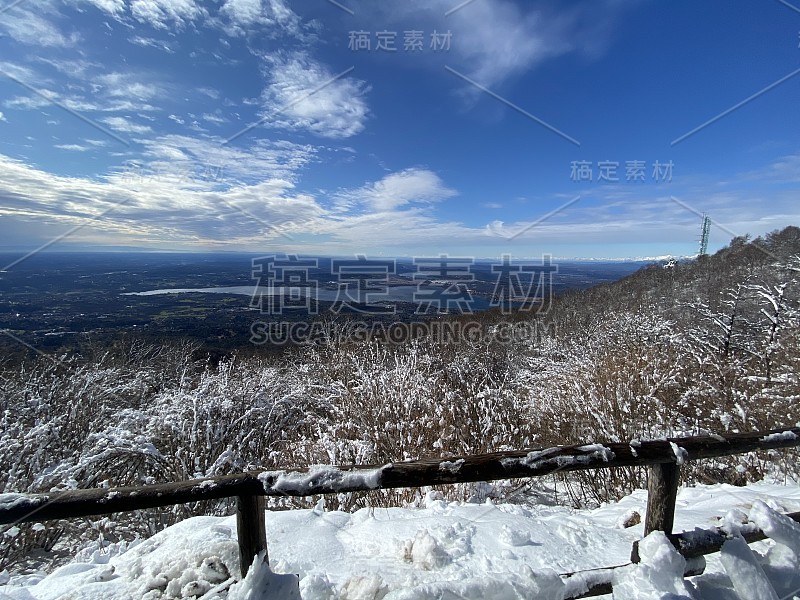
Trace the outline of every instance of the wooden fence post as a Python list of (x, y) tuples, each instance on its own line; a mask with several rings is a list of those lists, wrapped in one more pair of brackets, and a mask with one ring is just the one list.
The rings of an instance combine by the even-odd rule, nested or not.
[(264, 551), (264, 560), (268, 565), (269, 559), (267, 549), (265, 522), (265, 497), (260, 495), (242, 495), (237, 497), (237, 533), (241, 565), (242, 578), (246, 575), (255, 558), (260, 552)]
[[(679, 479), (679, 467), (675, 462), (654, 464), (648, 468), (648, 498), (644, 529), (644, 537), (657, 530), (662, 531), (668, 536), (672, 534)], [(635, 563), (639, 563), (638, 542), (635, 542), (632, 550), (631, 561)]]

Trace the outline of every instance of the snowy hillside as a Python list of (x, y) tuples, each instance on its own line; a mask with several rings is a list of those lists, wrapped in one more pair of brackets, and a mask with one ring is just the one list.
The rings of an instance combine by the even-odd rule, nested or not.
[[(712, 257), (645, 269), (614, 284), (559, 296), (547, 313), (509, 322), (504, 314), (475, 314), (478, 339), (442, 339), (432, 334), (393, 343), (347, 336), (343, 323), (332, 323), (323, 341), (274, 353), (242, 352), (214, 360), (181, 341), (154, 345), (135, 339), (52, 361), (32, 359), (0, 364), (0, 402), (4, 407), (0, 432), (0, 493), (33, 493), (148, 485), (321, 464), (384, 464), (423, 458), (446, 458), (520, 449), (789, 428), (800, 421), (800, 229), (791, 228), (760, 241), (769, 251), (740, 239)], [(448, 485), (426, 500), (410, 488), (327, 496), (327, 510), (304, 498), (270, 497), (267, 523), (271, 564), (277, 574), (299, 575), (304, 598), (521, 598), (571, 596), (580, 584), (573, 576), (566, 585), (556, 575), (626, 564), (642, 526), (620, 527), (634, 509), (643, 514), (646, 469), (632, 466), (592, 471), (560, 472), (539, 481), (558, 489), (556, 509), (535, 488), (520, 493), (518, 481)], [(0, 533), (0, 594), (18, 600), (69, 598), (248, 598), (247, 587), (260, 579), (275, 582), (264, 569), (239, 586), (231, 574), (239, 574), (232, 499), (211, 499), (167, 508), (118, 514), (114, 518), (12, 526)], [(781, 539), (760, 568), (734, 541), (687, 590), (683, 585), (681, 560), (654, 537), (640, 549), (655, 565), (620, 570), (617, 597), (647, 598), (642, 581), (678, 598), (782, 598), (797, 587), (799, 544), (758, 501), (775, 497), (781, 512), (800, 510), (800, 487), (772, 487), (756, 481), (799, 481), (797, 451), (770, 451), (689, 462), (681, 467), (682, 502), (677, 515), (677, 530), (711, 526), (735, 508), (728, 521), (734, 525), (747, 515)], [(775, 592), (755, 583), (761, 570), (774, 581)], [(725, 568), (743, 574), (734, 595)], [(32, 567), (50, 572), (30, 576)]]
[[(628, 564), (632, 542), (642, 535), (642, 524), (624, 529), (623, 524), (635, 511), (644, 514), (647, 494), (639, 490), (618, 502), (593, 510), (577, 511), (562, 507), (448, 503), (429, 493), (422, 507), (362, 509), (354, 513), (326, 511), (320, 503), (316, 509), (267, 512), (267, 525), (271, 567), (277, 573), (298, 574), (303, 600), (330, 599), (559, 598), (582, 587), (582, 577), (573, 577), (565, 584), (557, 574)], [(764, 598), (791, 598), (800, 586), (800, 525), (785, 525), (772, 509), (782, 512), (800, 511), (800, 487), (758, 483), (743, 488), (726, 485), (701, 486), (681, 489), (676, 512), (676, 531), (717, 526), (737, 527), (747, 515), (779, 543), (768, 541), (749, 546), (757, 553), (754, 561), (746, 546), (730, 543), (723, 554), (710, 555), (705, 574), (683, 584), (683, 560), (660, 533), (652, 534), (640, 548), (646, 564), (618, 569), (615, 598), (692, 598), (700, 600)], [(127, 546), (111, 544), (83, 554), (49, 575), (15, 576), (0, 588), (0, 598), (19, 600), (163, 598), (260, 598), (250, 581), (236, 583), (233, 575), (239, 572), (235, 517), (195, 517), (181, 522), (144, 541)], [(771, 583), (763, 589), (757, 577), (764, 572)]]

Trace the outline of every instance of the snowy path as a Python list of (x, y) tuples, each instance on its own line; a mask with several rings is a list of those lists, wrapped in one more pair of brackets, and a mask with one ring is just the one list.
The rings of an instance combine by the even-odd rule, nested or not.
[[(632, 542), (641, 536), (642, 525), (623, 530), (621, 523), (632, 509), (644, 514), (646, 494), (640, 490), (618, 503), (590, 511), (575, 511), (562, 507), (523, 508), (512, 505), (476, 505), (427, 500), (425, 509), (364, 509), (352, 514), (317, 509), (267, 513), (267, 526), (271, 566), (275, 572), (298, 574), (304, 600), (331, 598), (354, 599), (563, 598), (563, 585), (555, 574), (628, 563)], [(225, 598), (231, 576), (239, 570), (234, 518), (199, 517), (184, 521), (128, 549), (117, 547), (65, 566), (47, 576), (16, 577), (0, 589), (0, 598), (13, 600), (160, 598)], [(781, 512), (800, 511), (800, 487), (759, 483), (743, 488), (721, 485), (681, 489), (676, 514), (676, 530), (713, 527), (732, 510), (748, 514), (759, 499)], [(713, 555), (706, 571), (682, 597), (679, 588), (671, 598), (728, 599), (749, 597), (734, 594), (718, 555)], [(652, 576), (668, 577), (670, 559), (656, 540), (650, 548), (656, 563)], [(750, 546), (763, 553), (771, 546), (784, 552), (764, 568), (771, 574), (776, 560), (791, 566), (791, 550), (768, 541)], [(669, 598), (665, 595), (648, 595), (646, 588), (633, 588), (623, 580), (615, 597)], [(782, 575), (781, 594), (797, 582)], [(641, 566), (632, 576), (635, 581), (648, 579)], [(678, 585), (665, 579), (664, 586)]]

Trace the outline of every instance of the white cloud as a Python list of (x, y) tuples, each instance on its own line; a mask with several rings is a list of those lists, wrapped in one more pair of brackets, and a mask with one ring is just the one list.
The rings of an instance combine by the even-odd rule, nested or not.
[(99, 63), (83, 59), (65, 58), (59, 56), (53, 57), (37, 56), (36, 60), (52, 67), (64, 74), (76, 79), (84, 79), (90, 76), (91, 71), (101, 68), (101, 64)]
[(486, 86), (491, 86), (531, 70), (551, 59), (574, 52), (590, 55), (598, 55), (607, 43), (614, 23), (621, 10), (637, 0), (603, 0), (565, 5), (553, 3), (553, 10), (543, 3), (517, 2), (510, 0), (476, 1), (450, 12), (459, 2), (451, 0), (407, 0), (403, 2), (378, 2), (367, 4), (356, 13), (355, 18), (359, 20), (359, 28), (372, 30), (375, 22), (392, 23), (390, 29), (402, 30), (416, 28), (414, 23), (425, 22), (430, 30), (436, 29), (440, 32), (452, 31), (451, 46), (445, 57), (450, 65)]
[(227, 123), (229, 119), (227, 119), (215, 114), (206, 113), (202, 115), (202, 119), (207, 122), (213, 123), (218, 125), (220, 124)]
[(113, 72), (100, 75), (94, 76), (95, 87), (111, 97), (121, 97), (142, 100), (151, 100), (161, 95), (164, 91), (156, 84), (138, 81), (136, 76), (130, 73)]
[(312, 146), (285, 142), (272, 142), (268, 140), (260, 139), (247, 148), (240, 148), (230, 145), (222, 145), (222, 139), (214, 138), (205, 139), (178, 135), (166, 135), (153, 140), (141, 140), (145, 148), (144, 156), (151, 170), (184, 170), (188, 167), (194, 170), (222, 170), (226, 184), (239, 186), (265, 179), (286, 181), (293, 183), (297, 180), (297, 173), (314, 159), (317, 149)]
[[(239, 184), (221, 187), (210, 181), (189, 181), (182, 175), (170, 178), (169, 173), (141, 178), (134, 169), (100, 182), (83, 178), (56, 176), (0, 155), (0, 166), (5, 174), (0, 183), (2, 226), (8, 244), (15, 228), (25, 222), (66, 229), (111, 209), (106, 216), (72, 236), (70, 242), (136, 245), (147, 247), (182, 247), (187, 249), (211, 246), (246, 249), (270, 248), (300, 251), (363, 251), (379, 246), (449, 239), (479, 234), (454, 223), (441, 223), (414, 210), (340, 216), (325, 208), (311, 195), (297, 192), (292, 182), (279, 178), (267, 178), (251, 184)], [(288, 241), (283, 233), (296, 238), (296, 242)]]
[[(294, 192), (294, 184), (285, 179), (272, 177), (264, 168), (270, 161), (268, 148), (255, 149), (250, 161), (259, 164), (260, 173), (267, 175), (256, 183), (220, 186), (197, 171), (141, 171), (131, 168), (100, 181), (85, 178), (56, 176), (0, 154), (0, 165), (5, 175), (0, 182), (2, 228), (7, 240), (20, 223), (37, 223), (43, 226), (75, 226), (112, 209), (107, 215), (71, 238), (79, 241), (120, 244), (197, 246), (209, 243), (228, 246), (260, 246), (275, 238), (283, 239), (275, 228), (289, 221), (298, 226), (325, 212), (311, 196)], [(162, 147), (158, 152), (160, 156), (176, 156)]]
[(220, 10), (220, 14), (228, 17), (234, 24), (249, 25), (260, 21), (267, 18), (264, 8), (262, 0), (225, 0), (224, 4)]
[(87, 145), (71, 144), (60, 144), (53, 147), (60, 149), (68, 151), (83, 152), (88, 151), (93, 149), (92, 147)]
[[(158, 107), (148, 103), (134, 102), (128, 99), (112, 99), (108, 101), (96, 98), (88, 100), (80, 96), (66, 96), (44, 88), (39, 90), (45, 95), (72, 110), (78, 112), (87, 112), (94, 111), (105, 112), (138, 111), (157, 111)], [(4, 102), (4, 106), (12, 108), (31, 109), (38, 109), (53, 105), (52, 102), (38, 95), (16, 97)]]
[(263, 110), (260, 116), (266, 119), (262, 125), (292, 129), (304, 129), (324, 137), (335, 138), (347, 138), (362, 132), (369, 112), (363, 96), (369, 89), (364, 82), (345, 76), (338, 78), (326, 67), (303, 52), (295, 52), (263, 57), (268, 64), (265, 70), (269, 82), (262, 94)]
[(7, 122), (7, 118), (5, 117), (3, 112), (0, 112), (0, 122)]
[(207, 11), (194, 0), (130, 0), (130, 10), (134, 18), (140, 22), (147, 23), (158, 29), (167, 29), (171, 26), (182, 28), (188, 24), (201, 18), (207, 16)]
[(115, 130), (126, 133), (142, 134), (150, 132), (152, 130), (149, 126), (136, 124), (123, 117), (108, 117), (100, 120), (100, 121)]
[(165, 41), (143, 36), (134, 36), (128, 39), (130, 43), (144, 47), (150, 47), (165, 51), (166, 53), (174, 54), (175, 52), (173, 45)]
[[(165, 92), (159, 85), (138, 81), (136, 75), (131, 73), (96, 73), (99, 64), (83, 60), (55, 59), (38, 58), (39, 61), (73, 77), (72, 81), (55, 81), (28, 67), (0, 61), (0, 72), (4, 72), (26, 84), (36, 88), (41, 94), (30, 93), (26, 96), (18, 96), (4, 101), (3, 105), (10, 108), (29, 109), (40, 109), (52, 105), (56, 101), (71, 110), (83, 113), (90, 112), (151, 112), (159, 110), (157, 106), (146, 101), (161, 96)], [(61, 91), (56, 91), (53, 87), (59, 87)]]
[[(301, 39), (310, 39), (318, 26), (317, 22), (302, 23), (301, 19), (289, 6), (286, 0), (216, 0), (210, 3), (199, 0), (38, 0), (53, 11), (59, 1), (78, 6), (88, 4), (94, 6), (119, 22), (128, 23), (133, 20), (160, 30), (181, 29), (191, 24), (201, 22), (221, 29), (230, 36), (239, 36), (253, 33), (274, 37), (279, 34), (286, 34)], [(132, 43), (160, 49), (170, 53), (175, 51), (173, 43), (137, 34), (128, 40)], [(51, 45), (58, 45), (57, 31), (53, 30), (46, 38), (52, 41)], [(25, 38), (36, 44), (35, 38), (29, 34)], [(27, 35), (25, 31), (17, 27), (20, 36)], [(216, 14), (212, 14), (215, 9), (217, 4), (221, 4)], [(45, 24), (40, 24), (38, 29), (43, 30)]]
[(800, 179), (800, 154), (793, 154), (780, 157), (772, 164), (758, 170), (745, 174), (745, 180), (752, 180), (779, 183), (797, 183)]
[(220, 97), (220, 92), (214, 88), (206, 87), (197, 88), (197, 92), (205, 95), (214, 100), (218, 100)]
[[(20, 96), (4, 101), (3, 105), (8, 108), (27, 109), (33, 110), (52, 105), (52, 103), (40, 96), (30, 95), (32, 96)], [(46, 95), (52, 98), (56, 98), (57, 94), (56, 93), (46, 89), (42, 89), (41, 92)]]
[(527, 6), (523, 9), (510, 1), (495, 2), (477, 2), (454, 13), (449, 17), (453, 31), (452, 49), (469, 67), (469, 75), (484, 85), (492, 85), (533, 68), (550, 58), (563, 54), (570, 50), (575, 39), (574, 32), (570, 31), (569, 19), (559, 16), (549, 16), (540, 11)]
[(51, 47), (74, 47), (80, 39), (78, 33), (65, 34), (50, 20), (45, 16), (46, 11), (42, 10), (43, 15), (37, 10), (39, 6), (34, 6), (34, 9), (27, 9), (23, 4), (13, 10), (4, 12), (0, 21), (0, 29), (4, 29), (9, 36), (16, 41), (27, 45)]
[(223, 29), (230, 35), (242, 35), (256, 30), (261, 34), (267, 33), (268, 35), (280, 32), (296, 36), (300, 35), (302, 29), (300, 19), (296, 13), (286, 4), (285, 0), (226, 0), (219, 12)]
[(111, 15), (117, 16), (125, 12), (125, 0), (76, 0), (80, 2), (91, 4)]
[[(552, 197), (543, 205), (531, 200), (529, 219), (505, 223), (499, 219), (488, 225), (470, 225), (437, 217), (433, 203), (454, 194), (435, 173), (422, 169), (409, 169), (339, 194), (352, 202), (347, 211), (336, 210), (336, 198), (328, 202), (296, 189), (299, 170), (314, 157), (315, 149), (292, 144), (260, 141), (245, 149), (219, 147), (219, 141), (173, 136), (147, 142), (143, 170), (125, 169), (101, 179), (57, 176), (0, 154), (0, 230), (6, 243), (44, 243), (47, 239), (13, 237), (33, 223), (53, 236), (113, 208), (108, 214), (70, 238), (75, 242), (194, 249), (209, 247), (325, 253), (434, 253), (457, 250), (497, 254), (498, 250), (531, 253), (530, 249), (551, 252), (565, 244), (612, 244), (620, 241), (673, 244), (693, 239), (699, 224), (695, 214), (672, 202), (661, 188), (644, 198), (641, 191), (599, 194), (594, 204), (575, 206), (540, 223), (538, 219), (552, 209)], [(708, 189), (681, 190), (684, 201), (709, 209), (715, 220), (738, 232), (762, 234), (798, 219), (798, 210), (792, 190), (769, 193), (769, 205), (759, 193), (708, 194)], [(224, 164), (222, 180), (205, 176), (205, 164)], [(510, 245), (506, 238), (518, 232), (522, 234)], [(624, 200), (627, 211), (621, 217), (619, 207)], [(290, 234), (295, 241), (287, 240), (280, 232)]]
[[(24, 82), (33, 81), (38, 75), (29, 67), (15, 63), (12, 63), (4, 61), (0, 61), (0, 71), (9, 75)], [(42, 82), (41, 78), (37, 78), (38, 81)]]
[(414, 168), (391, 174), (376, 182), (367, 185), (359, 189), (340, 193), (337, 197), (338, 206), (343, 209), (366, 204), (373, 212), (385, 212), (394, 210), (413, 203), (428, 203), (435, 202), (457, 195), (455, 191), (445, 186), (437, 174), (429, 170)]

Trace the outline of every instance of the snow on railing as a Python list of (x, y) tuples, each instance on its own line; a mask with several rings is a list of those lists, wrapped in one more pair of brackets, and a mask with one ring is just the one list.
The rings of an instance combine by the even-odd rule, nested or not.
[[(534, 449), (363, 466), (315, 466), (304, 469), (250, 472), (205, 479), (123, 488), (74, 490), (41, 494), (0, 494), (0, 524), (7, 524), (102, 515), (199, 501), (237, 497), (237, 526), (242, 568), (246, 569), (260, 553), (268, 560), (264, 520), (265, 496), (307, 496), (544, 476), (557, 472), (632, 466), (648, 466), (648, 498), (644, 534), (657, 530), (663, 531), (683, 555), (693, 557), (718, 551), (727, 536), (726, 532), (704, 530), (674, 535), (672, 531), (680, 467), (687, 461), (746, 453), (753, 451), (800, 446), (800, 427), (772, 431), (673, 438), (625, 443), (591, 444)], [(596, 573), (574, 598), (607, 593), (611, 579), (600, 581)], [(763, 539), (763, 533), (755, 528), (745, 540)], [(638, 562), (638, 550), (634, 544), (631, 561)]]

